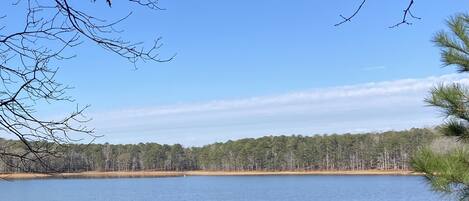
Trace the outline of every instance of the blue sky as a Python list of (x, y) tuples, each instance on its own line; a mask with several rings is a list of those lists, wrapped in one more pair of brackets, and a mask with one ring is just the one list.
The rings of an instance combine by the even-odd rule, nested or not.
[[(177, 143), (196, 145), (246, 137), (255, 137), (272, 134), (302, 134), (354, 132), (402, 129), (435, 125), (440, 120), (434, 111), (424, 106), (422, 99), (432, 84), (444, 81), (466, 81), (464, 77), (456, 76), (452, 68), (441, 68), (438, 49), (430, 42), (432, 35), (445, 27), (444, 21), (450, 15), (467, 10), (467, 1), (416, 1), (413, 13), (423, 19), (415, 21), (412, 26), (403, 26), (393, 29), (387, 28), (400, 20), (407, 1), (369, 1), (352, 22), (339, 27), (332, 26), (340, 20), (339, 14), (349, 15), (361, 1), (347, 0), (317, 1), (298, 0), (290, 1), (265, 0), (251, 1), (244, 0), (232, 1), (204, 0), (200, 1), (160, 0), (163, 11), (152, 11), (116, 1), (112, 9), (107, 8), (103, 2), (80, 4), (86, 9), (94, 5), (92, 12), (106, 19), (117, 19), (134, 10), (133, 15), (119, 26), (124, 31), (123, 36), (131, 40), (151, 43), (157, 37), (163, 36), (162, 59), (177, 54), (173, 61), (166, 63), (139, 63), (137, 71), (125, 60), (88, 43), (72, 50), (78, 57), (62, 63), (58, 79), (75, 88), (69, 92), (80, 105), (91, 104), (89, 115), (95, 119), (90, 125), (96, 128), (97, 133), (106, 135), (97, 142), (128, 143), (148, 142)], [(53, 115), (62, 113), (64, 108), (60, 106), (48, 106), (47, 113)], [(386, 89), (399, 86), (401, 90), (385, 93), (377, 93), (376, 86)], [(358, 95), (344, 96), (338, 94), (349, 94), (356, 90), (371, 90), (376, 92)], [(317, 99), (310, 96), (322, 96), (328, 93), (337, 94), (337, 99)], [(412, 82), (417, 87), (410, 89), (403, 87), (402, 83)], [(11, 11), (10, 19), (17, 20), (18, 12)], [(307, 94), (305, 99), (298, 98), (298, 94)]]
[[(132, 106), (163, 104), (192, 101), (206, 101), (216, 99), (236, 98), (283, 93), (297, 90), (362, 83), (366, 82), (407, 78), (424, 77), (452, 72), (452, 69), (442, 70), (440, 66), (438, 51), (429, 41), (434, 33), (444, 27), (444, 20), (451, 14), (462, 11), (466, 2), (448, 4), (435, 1), (416, 2), (415, 13), (424, 19), (411, 26), (403, 26), (398, 29), (389, 29), (388, 26), (400, 20), (405, 2), (398, 4), (388, 0), (386, 4), (371, 1), (352, 23), (339, 27), (332, 26), (339, 20), (338, 14), (352, 12), (358, 2), (350, 1), (332, 1), (327, 3), (316, 3), (312, 1), (296, 1), (286, 3), (282, 1), (160, 1), (166, 11), (150, 11), (133, 7), (134, 15), (120, 27), (125, 30), (124, 36), (133, 40), (151, 42), (156, 37), (162, 36), (164, 44), (160, 54), (169, 57), (177, 52), (177, 56), (172, 62), (163, 64), (153, 63), (139, 64), (139, 71), (132, 71), (132, 65), (117, 57), (96, 47), (85, 45), (77, 49), (78, 58), (65, 63), (61, 75), (65, 81), (76, 87), (73, 93), (81, 102), (93, 104), (96, 108), (108, 109)], [(117, 18), (126, 14), (129, 9), (123, 9), (119, 3), (115, 3), (113, 11), (104, 7), (103, 10), (114, 13), (110, 18)], [(365, 70), (382, 66), (386, 69)]]

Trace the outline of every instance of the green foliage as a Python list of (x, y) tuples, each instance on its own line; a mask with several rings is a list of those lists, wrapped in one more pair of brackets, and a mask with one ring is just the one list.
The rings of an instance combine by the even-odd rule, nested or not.
[[(440, 146), (423, 149), (417, 152), (411, 163), (412, 167), (417, 171), (425, 173), (428, 180), (434, 190), (451, 195), (455, 195), (461, 200), (469, 200), (469, 153), (465, 147), (453, 147), (449, 150)], [(466, 86), (456, 83), (454, 84), (440, 85), (431, 90), (431, 96), (425, 100), (431, 105), (438, 108), (442, 111), (446, 118), (446, 122), (441, 127), (441, 132), (450, 138), (455, 138), (459, 141), (466, 144), (469, 143), (469, 91)], [(469, 15), (465, 14), (459, 14), (449, 19), (447, 22), (450, 32), (444, 31), (438, 32), (433, 40), (436, 45), (441, 48), (441, 56), (443, 64), (446, 66), (454, 65), (460, 73), (469, 72)]]
[(465, 72), (469, 71), (469, 45), (468, 28), (469, 16), (466, 14), (460, 14), (451, 18), (447, 21), (447, 25), (451, 32), (441, 31), (436, 34), (433, 41), (437, 46), (441, 48), (441, 53), (442, 61), (445, 66), (453, 65), (457, 66), (459, 72)]
[(447, 136), (453, 137), (457, 137), (458, 140), (465, 142), (469, 142), (469, 128), (466, 122), (455, 119), (449, 119), (445, 124), (441, 126), (441, 132)]
[[(190, 147), (186, 148), (178, 144), (172, 145), (162, 145), (155, 143), (150, 143), (131, 145), (94, 144), (88, 145), (71, 144), (62, 148), (60, 156), (43, 158), (51, 168), (60, 172), (97, 171), (126, 171), (153, 170), (174, 171), (197, 170), (248, 171), (258, 170), (281, 171), (332, 170), (359, 170), (378, 169), (409, 170), (409, 157), (421, 146), (428, 144), (438, 137), (432, 129), (412, 129), (408, 131), (360, 134), (328, 135), (318, 135), (309, 137), (296, 135), (292, 136), (268, 136), (256, 139), (251, 138), (212, 144), (201, 147)], [(4, 156), (0, 161), (0, 172), (43, 171), (42, 167)], [(0, 150), (7, 148), (10, 153), (25, 153), (21, 141), (0, 141)]]
[(425, 101), (431, 105), (440, 108), (444, 114), (448, 117), (454, 117), (467, 120), (469, 119), (469, 115), (467, 105), (467, 99), (469, 92), (463, 85), (456, 83), (448, 85), (441, 85), (431, 90), (431, 95)]
[(413, 157), (412, 162), (415, 171), (427, 173), (426, 177), (431, 183), (434, 190), (450, 194), (454, 192), (460, 200), (467, 200), (467, 195), (469, 192), (469, 173), (468, 169), (469, 159), (469, 152), (463, 148), (457, 148), (443, 153), (439, 153), (429, 148), (425, 148), (418, 151), (415, 157)]

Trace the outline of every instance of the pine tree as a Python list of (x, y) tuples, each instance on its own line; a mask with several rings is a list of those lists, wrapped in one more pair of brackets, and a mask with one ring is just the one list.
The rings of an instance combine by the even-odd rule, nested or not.
[[(421, 150), (414, 156), (411, 164), (416, 171), (425, 173), (427, 178), (434, 190), (448, 194), (460, 200), (469, 200), (469, 153), (468, 149), (469, 141), (469, 88), (461, 83), (455, 83), (453, 84), (441, 84), (431, 90), (431, 94), (426, 100), (427, 103), (440, 109), (445, 116), (445, 122), (441, 127), (441, 132), (447, 139), (445, 144), (434, 145)], [(469, 15), (465, 14), (460, 14), (450, 18), (447, 22), (450, 31), (442, 31), (436, 34), (433, 41), (441, 50), (441, 55), (444, 66), (455, 66), (459, 73), (469, 73)]]

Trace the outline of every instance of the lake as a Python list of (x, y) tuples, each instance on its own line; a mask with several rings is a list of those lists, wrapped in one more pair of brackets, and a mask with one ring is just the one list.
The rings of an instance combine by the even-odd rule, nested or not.
[(0, 200), (5, 201), (220, 201), (224, 200), (229, 201), (309, 201), (315, 200), (322, 201), (340, 201), (344, 200), (357, 201), (425, 201), (442, 200), (441, 196), (430, 191), (423, 177), (417, 176), (189, 176), (187, 177), (148, 178), (90, 179), (56, 179), (34, 180), (19, 180), (10, 182), (0, 181)]

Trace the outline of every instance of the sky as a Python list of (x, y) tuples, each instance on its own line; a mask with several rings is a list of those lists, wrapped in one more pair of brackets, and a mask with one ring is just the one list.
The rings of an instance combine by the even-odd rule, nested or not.
[[(112, 8), (106, 7), (104, 1), (93, 3), (86, 1), (78, 5), (104, 19), (118, 19), (132, 11), (132, 15), (116, 27), (125, 31), (121, 33), (123, 38), (150, 45), (155, 38), (161, 37), (164, 44), (160, 50), (161, 58), (176, 57), (168, 63), (139, 62), (137, 71), (129, 62), (86, 41), (69, 52), (78, 57), (60, 63), (61, 69), (57, 76), (60, 81), (74, 87), (69, 93), (79, 105), (92, 105), (86, 113), (94, 120), (88, 123), (101, 137), (95, 142), (126, 143), (153, 142), (174, 144), (179, 143), (190, 146), (242, 138), (269, 135), (352, 133), (408, 129), (414, 127), (429, 127), (441, 123), (442, 118), (436, 110), (425, 105), (423, 100), (430, 88), (438, 83), (467, 82), (468, 77), (456, 74), (454, 68), (442, 68), (438, 49), (430, 41), (435, 32), (445, 28), (445, 19), (456, 13), (467, 11), (467, 1), (416, 0), (413, 13), (422, 20), (412, 20), (412, 26), (403, 25), (394, 29), (387, 28), (401, 20), (406, 1), (369, 1), (352, 21), (338, 27), (332, 26), (340, 20), (339, 14), (350, 15), (361, 1), (357, 0), (342, 0), (320, 1), (301, 0), (283, 1), (273, 0), (203, 1), (160, 0), (160, 4), (165, 10), (155, 11), (144, 9), (133, 4), (115, 1)], [(57, 104), (45, 107), (39, 112), (52, 116), (62, 114), (72, 108)], [(21, 24), (21, 12), (9, 10), (8, 19)]]

